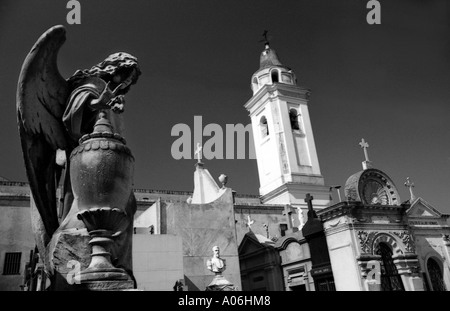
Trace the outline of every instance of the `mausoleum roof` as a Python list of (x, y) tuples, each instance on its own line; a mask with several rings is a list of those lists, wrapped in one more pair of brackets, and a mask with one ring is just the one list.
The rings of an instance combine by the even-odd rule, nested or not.
[(203, 204), (210, 203), (216, 200), (224, 193), (225, 189), (219, 187), (209, 172), (205, 167), (204, 169), (203, 163), (200, 162), (196, 164), (196, 169), (194, 173), (194, 189), (192, 197), (189, 201), (190, 204)]

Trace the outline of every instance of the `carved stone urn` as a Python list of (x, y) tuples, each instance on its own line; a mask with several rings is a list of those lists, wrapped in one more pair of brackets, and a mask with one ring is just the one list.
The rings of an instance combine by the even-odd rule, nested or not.
[(112, 132), (112, 128), (104, 113), (100, 113), (100, 117), (96, 123), (92, 133), (84, 135), (79, 141), (79, 146), (72, 151), (70, 158), (70, 173), (74, 199), (77, 203), (79, 211), (77, 217), (84, 223), (91, 238), (89, 243), (92, 247), (90, 266), (81, 272), (79, 278), (81, 284), (96, 281), (109, 281), (130, 280), (129, 276), (124, 269), (114, 267), (111, 261), (110, 248), (114, 242), (114, 238), (118, 236), (130, 225), (126, 212), (126, 207), (132, 191), (132, 180), (134, 168), (134, 158), (124, 139), (118, 134)]

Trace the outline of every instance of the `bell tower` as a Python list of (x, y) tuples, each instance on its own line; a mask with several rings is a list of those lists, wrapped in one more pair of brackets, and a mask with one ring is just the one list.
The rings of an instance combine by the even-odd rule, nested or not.
[(259, 69), (251, 77), (252, 98), (244, 106), (248, 111), (251, 119), (260, 184), (259, 190), (263, 203), (274, 204), (290, 204), (298, 208), (307, 209), (304, 199), (308, 192), (315, 197), (315, 208), (324, 208), (330, 204), (330, 188), (324, 185), (324, 179), (321, 174), (308, 108), (310, 93), (309, 89), (297, 85), (297, 78), (292, 69), (282, 64), (279, 59), (275, 50), (270, 47), (269, 42), (265, 39), (265, 49), (261, 52)]

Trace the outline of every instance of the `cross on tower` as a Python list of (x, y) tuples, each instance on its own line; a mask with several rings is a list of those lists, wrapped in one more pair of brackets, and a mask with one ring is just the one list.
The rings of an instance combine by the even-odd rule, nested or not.
[(268, 30), (264, 30), (263, 34), (262, 35), (264, 39), (258, 41), (260, 42), (264, 42), (265, 48), (268, 49), (269, 47), (269, 41), (268, 34)]
[(199, 143), (197, 143), (197, 149), (195, 151), (195, 155), (197, 155), (198, 163), (201, 163), (202, 155), (201, 151), (202, 149), (201, 144)]
[(411, 203), (416, 198), (413, 192), (412, 188), (414, 187), (414, 183), (410, 181), (410, 179), (411, 178), (407, 177), (405, 182), (404, 185), (409, 188), (410, 193), (411, 197)]

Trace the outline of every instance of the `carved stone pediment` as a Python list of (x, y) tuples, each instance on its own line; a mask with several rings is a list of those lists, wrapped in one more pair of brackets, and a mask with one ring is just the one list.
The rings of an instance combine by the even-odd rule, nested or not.
[(423, 217), (427, 218), (432, 217), (436, 217), (441, 218), (439, 217), (445, 216), (444, 215), (434, 208), (431, 205), (421, 198), (419, 198), (412, 202), (411, 207), (407, 210), (406, 214), (407, 212), (408, 217)]

